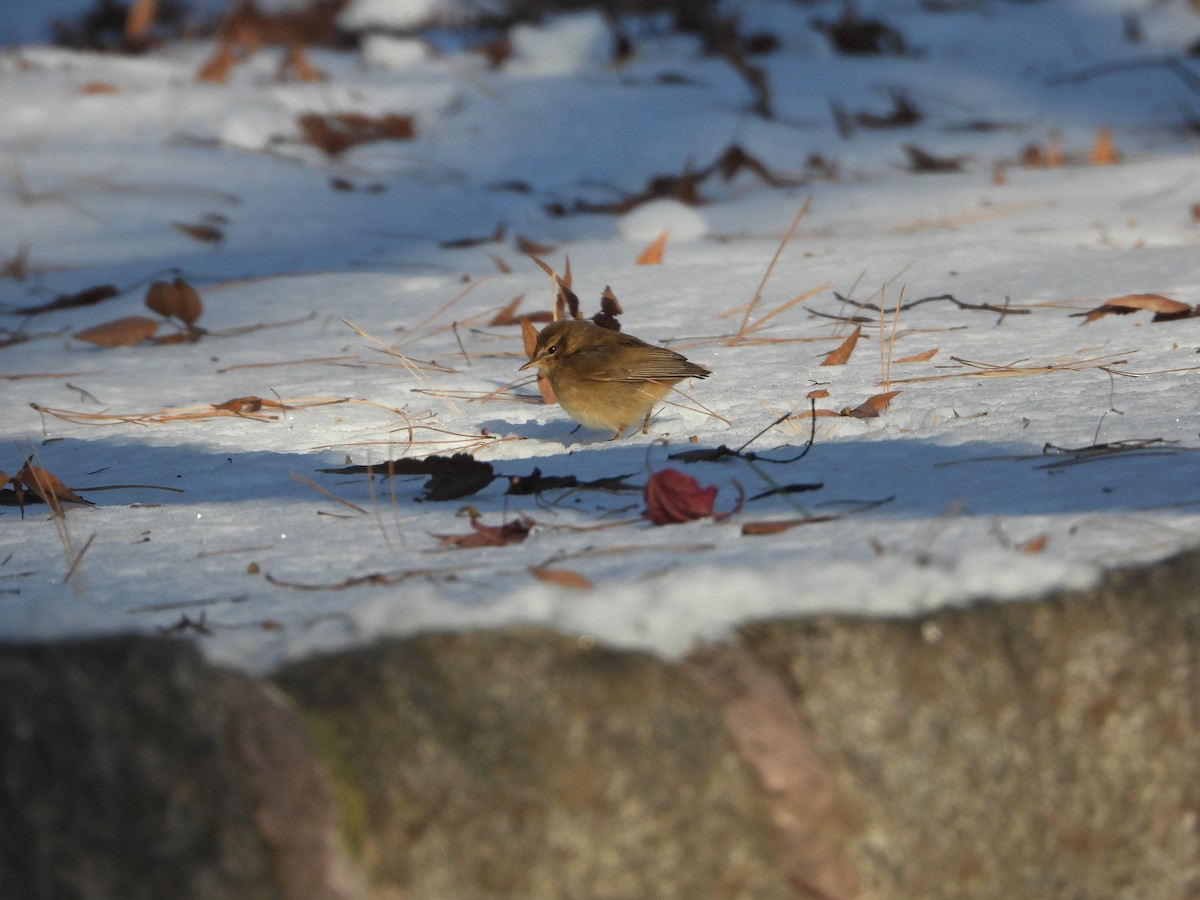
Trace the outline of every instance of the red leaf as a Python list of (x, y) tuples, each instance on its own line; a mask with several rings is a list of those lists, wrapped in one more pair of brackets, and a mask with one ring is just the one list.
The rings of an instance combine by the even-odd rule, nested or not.
[(651, 474), (644, 489), (646, 508), (642, 514), (657, 525), (674, 524), (711, 516), (718, 489), (715, 485), (703, 487), (693, 478), (677, 470), (668, 468)]

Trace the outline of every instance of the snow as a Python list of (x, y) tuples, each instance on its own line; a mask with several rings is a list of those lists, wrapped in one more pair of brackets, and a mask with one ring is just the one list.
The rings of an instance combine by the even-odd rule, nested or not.
[[(52, 520), (44, 506), (0, 507), (0, 635), (11, 638), (158, 629), (205, 617), (198, 643), (216, 659), (258, 671), (315, 650), (416, 630), (532, 623), (673, 657), (750, 619), (836, 611), (889, 616), (1092, 583), (1105, 566), (1153, 560), (1197, 543), (1200, 509), (1196, 391), (1200, 319), (1152, 323), (1148, 314), (1075, 317), (1123, 293), (1155, 293), (1197, 305), (1200, 169), (1186, 128), (1196, 89), (1156, 60), (1200, 36), (1200, 17), (1185, 4), (987, 3), (939, 14), (912, 3), (855, 4), (902, 31), (915, 56), (838, 57), (808, 20), (840, 16), (842, 3), (729, 2), (747, 26), (778, 34), (781, 50), (751, 60), (766, 71), (777, 119), (754, 116), (746, 81), (660, 18), (626, 22), (636, 53), (619, 67), (608, 64), (609, 25), (589, 12), (514, 28), (515, 59), (495, 70), (442, 35), (439, 54), (415, 38), (368, 36), (361, 51), (307, 50), (326, 82), (279, 81), (280, 48), (263, 48), (218, 86), (193, 80), (212, 43), (171, 44), (138, 58), (43, 47), (37, 17), (0, 15), (0, 32), (26, 41), (0, 57), (0, 124), (5, 162), (0, 260), (27, 250), (25, 280), (0, 280), (1, 326), (32, 338), (0, 348), (1, 468), (12, 475), (29, 455), (73, 488), (140, 485), (84, 494), (97, 504)], [(550, 308), (550, 281), (516, 246), (517, 236), (554, 247), (537, 254), (561, 272), (566, 254), (587, 315), (607, 284), (621, 301), (626, 331), (671, 345), (715, 373), (660, 410), (649, 431), (619, 441), (581, 430), (522, 381), (520, 329), (486, 323), (518, 294), (522, 313)], [(565, 492), (506, 497), (507, 476), (628, 477), (633, 485), (670, 465), (719, 488), (718, 512), (776, 485), (821, 484), (820, 490), (751, 500), (732, 517), (656, 528), (640, 517), (640, 493)], [(102, 349), (71, 339), (72, 332), (145, 310), (146, 285), (181, 275), (203, 295), (200, 342)], [(419, 501), (423, 479), (323, 474), (320, 469), (469, 449), (504, 477), (462, 501)], [(613, 203), (641, 192), (653, 177), (703, 171), (734, 143), (793, 186), (768, 187), (750, 171), (704, 179), (698, 208), (662, 198), (619, 215), (551, 215), (547, 204)], [(365, 144), (332, 159), (300, 140), (299, 113), (413, 114), (416, 139)], [(813, 450), (791, 464), (810, 433), (807, 418), (779, 423), (749, 446), (764, 459), (682, 464), (669, 453), (743, 443), (783, 413), (804, 413), (819, 388), (818, 408), (839, 412), (886, 390), (901, 391), (879, 418), (818, 417)], [(196, 409), (246, 395), (287, 403), (261, 419), (230, 416), (155, 422), (68, 422), (30, 407), (131, 416)], [(526, 514), (538, 523), (523, 544), (455, 550), (437, 536), (469, 532), (468, 503), (492, 526)], [(837, 132), (829, 107), (887, 114), (891, 89), (902, 89), (926, 116), (910, 128)], [(109, 282), (121, 296), (95, 305), (25, 317), (12, 310)], [(901, 145), (964, 159), (960, 174), (911, 174)], [(1025, 146), (1059, 140), (1069, 163), (1053, 169), (1017, 166)], [(854, 327), (833, 317), (859, 313), (863, 333), (847, 365), (819, 366)], [(400, 28), (440, 11), (436, 3), (378, 4)], [(1091, 144), (1106, 125), (1123, 159), (1113, 167), (1086, 164)], [(742, 535), (742, 524), (830, 516), (771, 536)], [(1142, 450), (1080, 457), (1055, 450), (1146, 440)], [(586, 576), (589, 591), (535, 579), (536, 566)], [(225, 234), (217, 244), (194, 241), (171, 223), (211, 224)], [(664, 265), (636, 267), (633, 260), (665, 229)], [(752, 340), (731, 342), (759, 285)], [(946, 295), (1007, 314), (932, 301), (892, 313), (904, 301)], [(787, 227), (810, 194), (811, 206), (764, 281)], [(834, 294), (887, 306), (881, 346), (879, 313), (843, 305)], [(1143, 43), (1124, 37), (1124, 13), (1138, 13)], [(490, 236), (504, 224), (504, 239), (457, 248), (443, 243)], [(371, 338), (425, 364), (408, 368)], [(50, 17), (84, 4), (45, 6)]]
[(603, 15), (595, 10), (557, 17), (540, 25), (519, 25), (512, 28), (510, 34), (514, 62), (513, 71), (518, 74), (542, 76), (578, 74), (602, 68), (610, 55), (613, 39)]
[(647, 202), (619, 217), (616, 223), (618, 233), (624, 240), (649, 242), (656, 239), (665, 231), (672, 238), (678, 241), (691, 241), (704, 237), (709, 230), (704, 215), (695, 208), (674, 200), (662, 199)]

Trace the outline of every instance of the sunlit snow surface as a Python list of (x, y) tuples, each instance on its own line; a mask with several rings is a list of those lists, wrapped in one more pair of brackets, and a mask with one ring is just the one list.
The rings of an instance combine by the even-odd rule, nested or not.
[[(86, 494), (98, 506), (69, 510), (64, 529), (40, 507), (0, 509), (0, 631), (6, 638), (163, 627), (204, 620), (199, 642), (216, 657), (255, 669), (318, 648), (429, 628), (539, 623), (614, 644), (676, 655), (749, 619), (836, 610), (885, 615), (1090, 583), (1102, 566), (1158, 558), (1200, 539), (1200, 419), (1196, 394), (1200, 319), (1151, 324), (1149, 313), (1081, 319), (1109, 297), (1146, 292), (1200, 304), (1199, 168), (1187, 129), (1200, 95), (1177, 71), (1128, 63), (1161, 59), (1200, 37), (1200, 18), (1183, 2), (1139, 7), (1143, 43), (1127, 40), (1121, 3), (985, 3), (937, 14), (912, 3), (855, 4), (903, 32), (911, 56), (838, 57), (809, 20), (838, 17), (842, 4), (738, 3), (746, 28), (779, 36), (780, 50), (752, 60), (767, 73), (775, 119), (754, 116), (746, 82), (660, 18), (625, 22), (638, 53), (618, 68), (604, 62), (604, 21), (593, 15), (553, 17), (516, 35), (517, 55), (496, 71), (439, 32), (437, 52), (412, 37), (372, 36), (359, 52), (308, 51), (328, 82), (281, 83), (277, 47), (254, 54), (221, 87), (193, 80), (212, 44), (171, 44), (145, 57), (102, 56), (45, 47), (27, 18), (0, 12), (0, 33), (26, 40), (0, 57), (0, 133), (3, 143), (0, 258), (25, 260), (26, 280), (0, 280), (1, 326), (32, 338), (0, 349), (1, 469), (13, 475), (28, 454), (73, 488), (148, 485)], [(611, 285), (630, 333), (671, 344), (715, 373), (660, 410), (645, 438), (582, 432), (523, 381), (520, 329), (487, 322), (518, 294), (525, 312), (550, 308), (549, 280), (516, 246), (517, 236), (554, 247), (540, 255), (561, 271), (566, 253), (586, 314)], [(819, 490), (749, 501), (733, 517), (658, 528), (641, 519), (641, 495), (582, 491), (506, 497), (507, 476), (463, 501), (417, 502), (424, 478), (374, 482), (318, 469), (470, 448), (502, 476), (574, 475), (581, 481), (675, 467), (718, 489), (719, 513), (776, 485), (823, 484)], [(199, 343), (102, 349), (70, 339), (80, 329), (145, 311), (146, 284), (180, 275), (201, 289), (207, 335)], [(901, 391), (880, 418), (818, 417), (813, 450), (799, 462), (672, 463), (668, 453), (742, 443), (784, 412), (804, 412), (815, 389), (820, 409), (842, 411), (888, 389)], [(705, 169), (733, 143), (797, 186), (767, 187), (750, 171), (700, 184), (701, 207), (661, 201), (624, 215), (551, 216), (548, 204), (613, 203), (659, 176)], [(415, 114), (416, 139), (363, 145), (334, 160), (300, 141), (299, 113)], [(76, 424), (36, 412), (30, 404), (84, 414), (176, 413), (244, 396), (286, 401), (353, 400), (274, 412), (270, 420), (224, 417), (150, 424)], [(469, 532), (468, 502), (493, 526), (525, 514), (537, 522), (524, 544), (486, 549), (446, 548), (438, 536)], [(892, 89), (903, 89), (925, 118), (909, 129), (837, 131), (830, 109), (887, 114)], [(822, 288), (731, 345), (788, 226), (809, 195), (812, 205), (765, 282), (750, 325), (799, 295)], [(99, 305), (26, 317), (11, 311), (106, 282), (123, 293)], [(763, 458), (795, 457), (809, 435), (808, 420), (789, 420), (750, 445)], [(960, 174), (910, 174), (902, 144), (963, 161)], [(1061, 144), (1069, 165), (1039, 169), (1015, 166), (1027, 144)], [(1156, 444), (1082, 463), (1051, 449), (1155, 440)], [(819, 364), (854, 328), (836, 316), (864, 316), (858, 346), (844, 367)], [(1100, 127), (1112, 127), (1119, 165), (1085, 164)], [(743, 536), (743, 524), (831, 516), (772, 536)], [(905, 302), (948, 294), (965, 303), (1010, 307), (1004, 316), (935, 300), (892, 314), (902, 290)], [(567, 570), (591, 581), (588, 591), (536, 580), (530, 567)], [(634, 261), (659, 231), (670, 230), (663, 266), (635, 267)], [(226, 235), (218, 245), (194, 241), (171, 224), (211, 224)], [(883, 345), (878, 313), (842, 305), (834, 293), (874, 305), (886, 284)], [(452, 369), (408, 369), (354, 328), (416, 360)], [(490, 236), (503, 223), (504, 240), (455, 249), (440, 244)]]

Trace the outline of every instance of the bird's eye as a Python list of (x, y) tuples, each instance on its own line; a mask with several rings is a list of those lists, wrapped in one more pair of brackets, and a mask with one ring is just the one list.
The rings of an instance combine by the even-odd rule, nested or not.
[(546, 354), (548, 355), (552, 355), (556, 353), (558, 349), (558, 344), (552, 345), (547, 349)]

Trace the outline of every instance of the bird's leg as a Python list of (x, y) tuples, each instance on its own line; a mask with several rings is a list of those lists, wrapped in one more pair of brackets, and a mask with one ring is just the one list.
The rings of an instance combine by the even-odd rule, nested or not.
[(621, 425), (613, 436), (609, 441), (615, 441), (620, 438), (627, 427), (626, 425)]
[(642, 429), (642, 434), (647, 436), (648, 432), (648, 426), (653, 410), (652, 410), (646, 414), (643, 424)]

